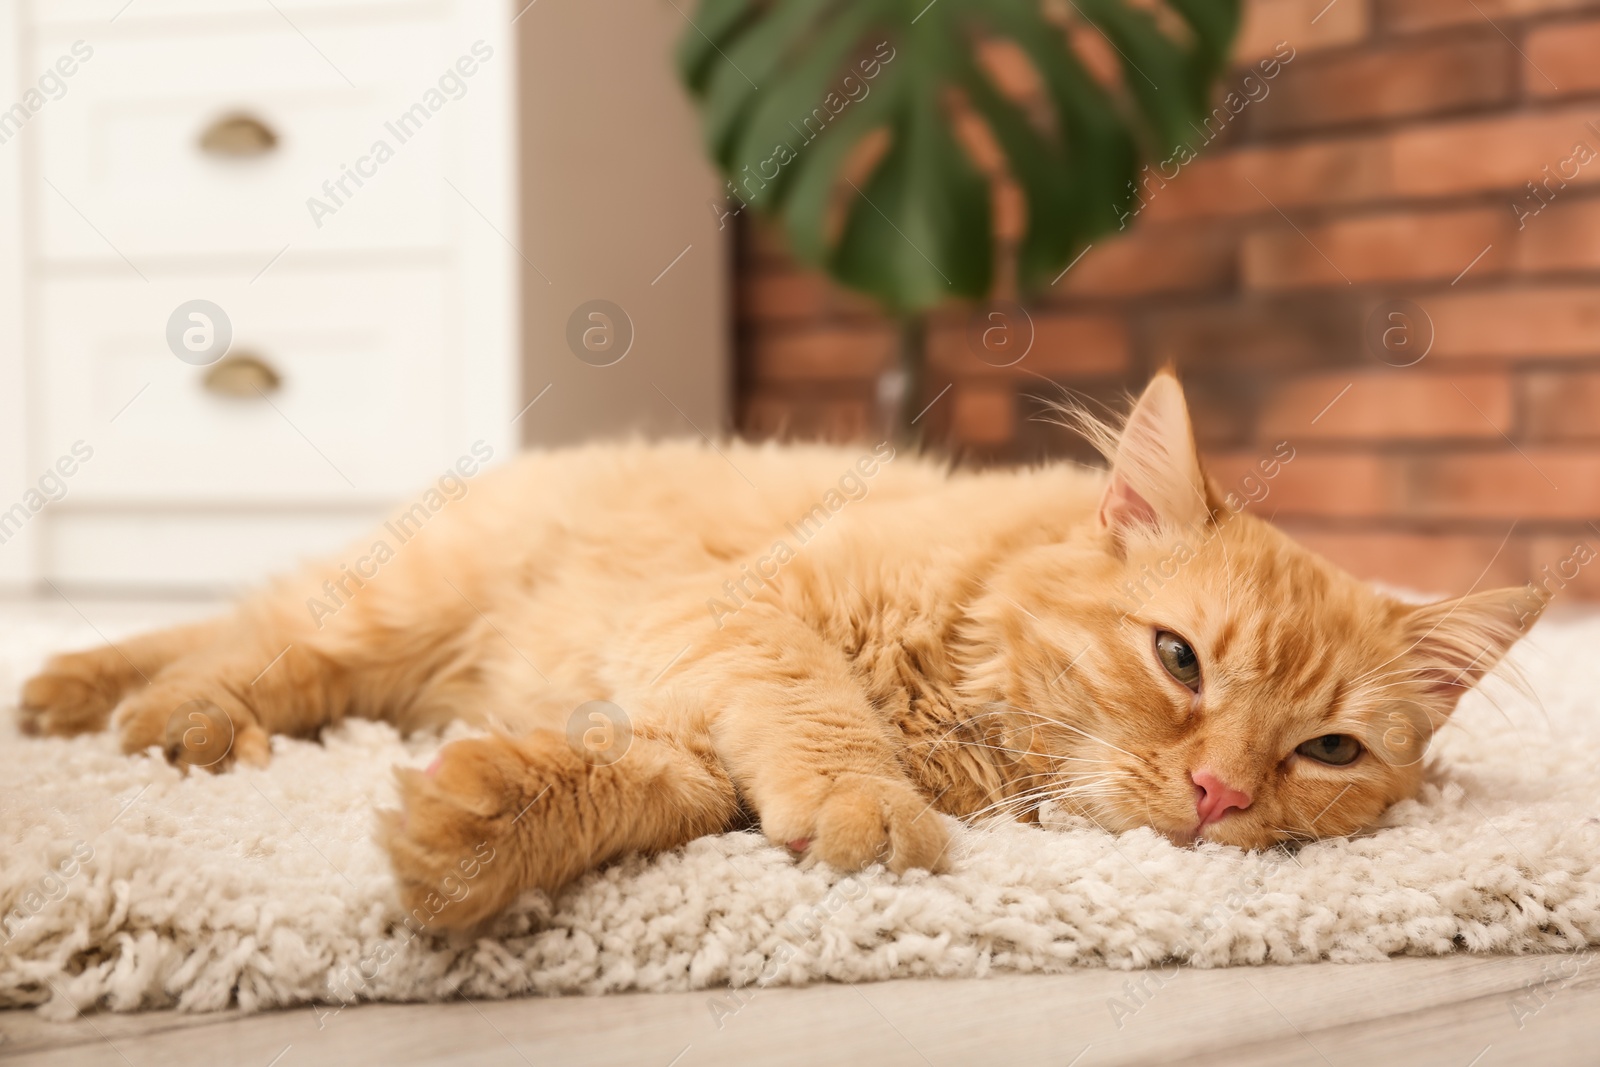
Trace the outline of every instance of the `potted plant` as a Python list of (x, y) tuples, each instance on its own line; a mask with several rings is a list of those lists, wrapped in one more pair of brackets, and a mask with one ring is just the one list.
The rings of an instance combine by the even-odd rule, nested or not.
[[(900, 359), (885, 391), (898, 394), (895, 435), (907, 441), (920, 401), (929, 311), (950, 300), (985, 300), (1004, 276), (1024, 299), (1047, 285), (1097, 236), (1124, 225), (1142, 160), (1163, 158), (1192, 135), (1209, 110), (1211, 86), (1224, 68), (1240, 14), (1236, 0), (900, 0), (702, 0), (680, 42), (679, 69), (702, 114), (709, 153), (726, 177), (732, 214), (748, 206), (778, 221), (794, 254), (847, 287), (869, 294), (900, 324)], [(998, 248), (991, 208), (992, 179), (982, 171), (956, 123), (978, 118), (1025, 205), (1026, 228), (1014, 247)], [(1004, 92), (983, 55), (998, 44), (1022, 53), (1041, 91), (1034, 102)], [(1072, 42), (1078, 33), (1098, 38), (1121, 74), (1095, 78)]]

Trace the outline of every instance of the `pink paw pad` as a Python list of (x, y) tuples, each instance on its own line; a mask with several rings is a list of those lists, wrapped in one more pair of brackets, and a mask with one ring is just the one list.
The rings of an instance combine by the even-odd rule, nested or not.
[(804, 853), (809, 846), (811, 840), (807, 838), (798, 838), (787, 842), (787, 848), (797, 853)]
[(442, 765), (442, 756), (438, 756), (425, 768), (425, 774), (431, 777), (437, 774)]

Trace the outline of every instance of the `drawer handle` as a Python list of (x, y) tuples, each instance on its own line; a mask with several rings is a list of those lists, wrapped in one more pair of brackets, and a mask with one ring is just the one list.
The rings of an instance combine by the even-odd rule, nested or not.
[(204, 388), (215, 394), (233, 399), (255, 399), (277, 391), (282, 385), (281, 375), (262, 358), (254, 353), (248, 351), (229, 355), (208, 369), (203, 379)]
[(272, 151), (278, 143), (278, 135), (262, 121), (251, 115), (241, 112), (233, 112), (221, 116), (211, 123), (201, 135), (199, 143), (202, 150), (214, 156), (229, 158), (248, 158), (264, 155)]

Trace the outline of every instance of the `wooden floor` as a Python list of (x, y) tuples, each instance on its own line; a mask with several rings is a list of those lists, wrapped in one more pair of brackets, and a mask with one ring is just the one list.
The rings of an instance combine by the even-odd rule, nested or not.
[(1289, 1064), (1469, 1067), (1600, 1063), (1600, 966), (1590, 970), (1591, 954), (1570, 956), (1407, 959), (1371, 964), (1126, 972), (1084, 971), (1056, 977), (1008, 976), (959, 981), (911, 980), (844, 986), (597, 997), (299, 1009), (258, 1015), (98, 1014), (58, 1025), (24, 1012), (0, 1012), (0, 1064), (296, 1067), (311, 1064), (465, 1064), (687, 1067), (764, 1064), (867, 1064), (884, 1067), (972, 1064), (1055, 1067), (1185, 1063), (1240, 1067)]

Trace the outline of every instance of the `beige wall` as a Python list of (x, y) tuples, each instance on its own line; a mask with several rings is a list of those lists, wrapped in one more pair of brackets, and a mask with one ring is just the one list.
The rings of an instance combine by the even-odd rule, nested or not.
[[(524, 302), (524, 405), (549, 384), (551, 388), (520, 421), (526, 443), (555, 444), (641, 429), (652, 434), (696, 434), (691, 422), (712, 437), (729, 425), (729, 301), (726, 282), (729, 246), (707, 201), (718, 200), (721, 183), (703, 155), (700, 125), (671, 65), (674, 45), (689, 25), (667, 0), (540, 0), (519, 16), (522, 215), (520, 239)], [(619, 363), (600, 368), (574, 356), (566, 339), (568, 318), (579, 305), (599, 297), (624, 308), (634, 327), (633, 347)], [(687, 245), (690, 251), (652, 284)], [(678, 4), (692, 14), (690, 0)]]

